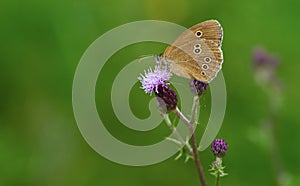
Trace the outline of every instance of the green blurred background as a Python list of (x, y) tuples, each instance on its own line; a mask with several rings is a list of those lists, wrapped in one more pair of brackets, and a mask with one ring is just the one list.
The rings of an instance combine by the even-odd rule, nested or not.
[[(54, 1), (34, 0), (25, 1), (17, 0), (0, 0), (1, 40), (0, 71), (0, 185), (104, 185), (141, 186), (164, 185), (195, 185), (199, 184), (193, 162), (174, 161), (174, 157), (155, 165), (144, 167), (130, 167), (116, 164), (102, 157), (89, 147), (79, 132), (72, 112), (72, 80), (77, 65), (83, 53), (94, 40), (107, 31), (122, 24), (137, 20), (154, 19), (169, 21), (188, 27), (208, 19), (218, 19), (224, 28), (224, 38), (223, 47), (225, 62), (223, 68), (228, 94), (226, 116), (221, 130), (218, 136), (226, 139), (229, 144), (229, 152), (223, 160), (230, 175), (221, 180), (222, 185), (263, 185), (275, 185), (271, 162), (273, 156), (268, 147), (267, 135), (261, 128), (260, 123), (268, 115), (268, 96), (254, 81), (251, 56), (252, 50), (257, 45), (264, 46), (267, 50), (280, 56), (281, 62), (278, 72), (284, 86), (282, 106), (277, 116), (277, 128), (276, 139), (282, 162), (290, 180), (289, 185), (300, 185), (300, 170), (299, 153), (300, 141), (298, 137), (300, 129), (299, 121), (299, 73), (298, 50), (300, 22), (299, 1), (259, 0), (246, 1), (234, 0), (219, 1), (173, 0), (130, 0), (124, 1), (116, 0), (88, 1), (78, 0)], [(110, 89), (115, 76), (126, 64), (144, 54), (160, 54), (167, 45), (156, 43), (139, 43), (125, 48), (117, 52), (104, 67), (99, 77), (96, 90), (96, 99), (103, 121), (111, 125), (106, 126), (114, 136), (125, 142), (140, 145), (157, 142), (170, 132), (164, 125), (152, 131), (146, 132), (132, 131), (121, 125), (114, 115), (110, 101)], [(141, 118), (149, 116), (148, 104), (150, 97), (144, 94), (137, 84), (132, 91), (130, 102), (133, 112)], [(208, 148), (201, 155), (205, 171), (209, 170), (209, 165), (214, 159)], [(202, 98), (203, 122), (209, 113), (209, 93)], [(214, 178), (206, 171), (207, 180), (213, 185)]]

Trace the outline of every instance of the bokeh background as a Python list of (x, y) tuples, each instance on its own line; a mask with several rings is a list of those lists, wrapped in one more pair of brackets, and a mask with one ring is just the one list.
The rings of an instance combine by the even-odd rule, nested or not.
[[(0, 185), (10, 186), (19, 185), (43, 185), (47, 186), (84, 185), (140, 186), (165, 185), (195, 185), (199, 184), (193, 162), (174, 161), (175, 156), (158, 164), (145, 167), (131, 167), (116, 164), (102, 157), (89, 147), (79, 132), (72, 112), (72, 80), (77, 65), (83, 53), (94, 40), (110, 29), (132, 21), (151, 19), (170, 21), (188, 27), (208, 19), (218, 19), (223, 26), (224, 30), (223, 52), (225, 60), (223, 68), (228, 93), (226, 114), (222, 128), (218, 136), (226, 139), (229, 144), (229, 152), (223, 160), (230, 175), (221, 180), (221, 184), (233, 186), (276, 185), (276, 178), (272, 170), (272, 157), (279, 155), (286, 176), (283, 177), (287, 185), (300, 185), (299, 136), (299, 107), (300, 103), (299, 92), (299, 35), (300, 25), (299, 0), (257, 0), (248, 1), (232, 0), (222, 1), (212, 0), (208, 1), (194, 0), (129, 0), (125, 1), (117, 0), (86, 1), (80, 0), (53, 1), (37, 0), (0, 0), (1, 40), (0, 75)], [(111, 85), (118, 72), (131, 61), (144, 54), (160, 54), (167, 45), (160, 43), (139, 43), (127, 47), (117, 52), (104, 67), (99, 77), (96, 89), (96, 100), (101, 117), (112, 134), (124, 142), (139, 145), (151, 144), (163, 139), (169, 132), (167, 127), (163, 125), (152, 131), (144, 132), (132, 131), (121, 125), (116, 118), (111, 107), (110, 96)], [(269, 115), (269, 96), (254, 79), (252, 51), (255, 46), (261, 46), (280, 57), (280, 64), (276, 72), (282, 83), (282, 103), (276, 115), (276, 154), (270, 150), (269, 135), (260, 123)], [(144, 94), (138, 84), (132, 89), (130, 102), (134, 114), (141, 118), (149, 116), (148, 105), (150, 97)], [(214, 178), (208, 173), (209, 165), (214, 159), (208, 148), (201, 156), (209, 185), (214, 185)], [(203, 116), (200, 120), (204, 125), (209, 113), (210, 97), (207, 93), (201, 100)], [(199, 136), (204, 127), (199, 129)]]

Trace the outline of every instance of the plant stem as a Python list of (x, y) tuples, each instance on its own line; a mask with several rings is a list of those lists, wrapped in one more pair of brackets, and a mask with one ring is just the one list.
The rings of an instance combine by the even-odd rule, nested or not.
[(197, 170), (198, 176), (202, 186), (207, 186), (206, 180), (204, 174), (202, 165), (200, 159), (198, 151), (197, 142), (195, 134), (195, 124), (194, 122), (197, 111), (199, 98), (198, 96), (195, 96), (192, 108), (191, 118), (189, 121), (177, 107), (173, 112), (187, 125), (188, 129), (189, 128), (192, 135), (191, 136), (191, 144), (193, 153), (192, 153), (195, 165)]
[(193, 126), (195, 123), (195, 117), (197, 113), (197, 110), (199, 102), (199, 96), (194, 96), (192, 109), (191, 113), (190, 124)]
[(204, 174), (202, 165), (200, 159), (198, 152), (196, 137), (195, 138), (194, 132), (191, 137), (191, 143), (193, 151), (193, 154), (194, 160), (198, 174), (200, 181), (202, 185), (203, 186), (207, 186), (207, 185)]
[(287, 181), (285, 180), (283, 180), (284, 176), (286, 176), (287, 173), (282, 164), (282, 161), (280, 156), (280, 152), (277, 145), (276, 133), (276, 129), (275, 116), (270, 116), (268, 123), (269, 133), (270, 145), (270, 149), (272, 156), (271, 160), (272, 164), (273, 174), (275, 175), (275, 179), (276, 185), (283, 185), (282, 181), (283, 182)]
[(216, 186), (219, 186), (220, 184), (220, 175), (219, 172), (216, 178)]
[(280, 156), (280, 151), (277, 144), (278, 144), (278, 139), (276, 135), (277, 135), (278, 131), (277, 117), (279, 113), (280, 109), (280, 105), (282, 95), (282, 91), (279, 82), (278, 84), (278, 79), (275, 79), (275, 82), (273, 83), (272, 90), (268, 92), (269, 98), (269, 105), (270, 111), (269, 115), (267, 119), (267, 123), (269, 131), (270, 148), (272, 159), (271, 158), (273, 172), (275, 179), (276, 185), (286, 185), (287, 179), (287, 172), (283, 166), (282, 160)]
[(188, 128), (191, 129), (192, 125), (191, 127), (190, 121), (183, 115), (183, 112), (182, 114), (178, 107), (177, 106), (175, 110), (172, 111), (176, 114), (177, 117), (181, 119)]
[(193, 152), (191, 148), (182, 137), (178, 132), (176, 128), (174, 127), (173, 127), (168, 114), (163, 114), (164, 120), (165, 118), (166, 123), (170, 129), (174, 134), (180, 142), (183, 146), (184, 144), (184, 149), (185, 147), (187, 151), (188, 151), (192, 156)]
[(190, 125), (193, 127), (191, 131), (193, 132), (191, 138), (191, 143), (193, 151), (194, 159), (194, 160), (198, 174), (200, 181), (202, 185), (202, 186), (206, 186), (207, 185), (204, 174), (202, 165), (200, 159), (200, 155), (199, 157), (197, 142), (195, 134), (195, 118), (198, 108), (199, 100), (199, 96), (194, 96), (192, 109), (191, 114)]

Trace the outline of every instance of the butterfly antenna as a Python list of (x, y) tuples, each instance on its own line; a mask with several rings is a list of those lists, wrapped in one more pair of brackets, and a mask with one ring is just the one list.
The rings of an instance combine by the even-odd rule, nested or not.
[(137, 58), (138, 59), (138, 63), (139, 63), (144, 59), (149, 57), (153, 57), (155, 55), (151, 54), (148, 54), (150, 55), (142, 55)]

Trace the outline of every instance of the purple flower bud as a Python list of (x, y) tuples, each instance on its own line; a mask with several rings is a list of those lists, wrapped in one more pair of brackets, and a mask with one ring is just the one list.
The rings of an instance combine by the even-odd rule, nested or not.
[(260, 48), (256, 48), (255, 50), (254, 48), (253, 55), (253, 59), (256, 66), (263, 65), (267, 63), (267, 60), (268, 56), (265, 50), (266, 49)]
[(279, 60), (277, 56), (267, 53), (265, 49), (263, 48), (255, 48), (253, 52), (253, 59), (255, 67), (265, 67), (274, 69), (274, 68), (278, 67), (279, 63)]
[(155, 93), (157, 97), (157, 99), (159, 103), (159, 105), (163, 112), (174, 110), (176, 108), (178, 101), (177, 96), (174, 90), (173, 90), (169, 87), (168, 86), (164, 86), (160, 85)]
[(191, 90), (195, 95), (199, 95), (199, 96), (203, 94), (206, 90), (208, 86), (208, 84), (197, 80), (195, 79), (191, 80), (190, 83)]
[(226, 153), (228, 148), (226, 141), (222, 139), (218, 139), (214, 140), (211, 146), (211, 149), (213, 153), (215, 156), (220, 158), (225, 156)]

